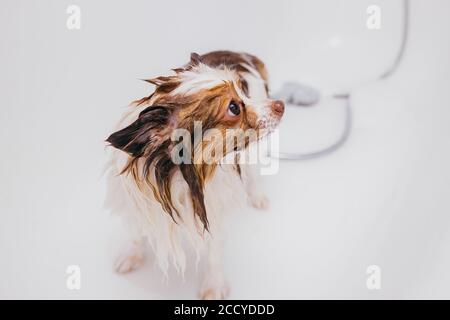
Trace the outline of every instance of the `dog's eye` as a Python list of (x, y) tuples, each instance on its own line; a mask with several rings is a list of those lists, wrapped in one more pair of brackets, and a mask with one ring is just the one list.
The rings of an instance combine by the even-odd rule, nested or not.
[(230, 102), (229, 106), (228, 107), (228, 114), (233, 117), (239, 115), (241, 110), (240, 111), (240, 106), (234, 102)]

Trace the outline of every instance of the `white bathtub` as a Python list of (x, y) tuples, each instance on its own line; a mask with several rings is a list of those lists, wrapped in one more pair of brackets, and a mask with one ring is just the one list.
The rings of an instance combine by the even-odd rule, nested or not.
[[(244, 50), (257, 54), (267, 63), (275, 91), (286, 80), (302, 81), (315, 87), (325, 94), (351, 90), (354, 121), (350, 138), (342, 148), (327, 157), (308, 161), (281, 161), (279, 174), (263, 178), (271, 200), (271, 209), (263, 213), (249, 210), (233, 223), (226, 251), (226, 268), (234, 299), (247, 298), (450, 298), (450, 143), (450, 70), (449, 3), (445, 0), (411, 0), (411, 25), (404, 59), (394, 75), (385, 81), (373, 81), (395, 60), (401, 36), (401, 2), (389, 0), (254, 1), (150, 1), (122, 2), (78, 0), (82, 15), (82, 30), (70, 31), (66, 29), (67, 3), (52, 1), (3, 1), (0, 13), (0, 35), (4, 46), (0, 52), (0, 84), (3, 89), (0, 98), (2, 157), (0, 195), (0, 254), (0, 298), (195, 298), (198, 276), (191, 265), (185, 283), (175, 274), (167, 286), (151, 261), (143, 269), (125, 276), (114, 275), (112, 262), (123, 240), (118, 224), (102, 207), (105, 185), (99, 177), (105, 158), (103, 144), (127, 102), (149, 94), (149, 87), (136, 79), (165, 74), (170, 68), (183, 64), (191, 51), (204, 52), (216, 49)], [(291, 151), (306, 151), (329, 144), (342, 128), (342, 108), (313, 108), (305, 109), (288, 108), (281, 130), (282, 147)], [(66, 288), (66, 267), (74, 264), (82, 268), (82, 287), (78, 292)], [(366, 28), (367, 6), (377, 4), (382, 10), (380, 31)], [(369, 265), (378, 265), (381, 271), (381, 290), (369, 290), (366, 284)]]

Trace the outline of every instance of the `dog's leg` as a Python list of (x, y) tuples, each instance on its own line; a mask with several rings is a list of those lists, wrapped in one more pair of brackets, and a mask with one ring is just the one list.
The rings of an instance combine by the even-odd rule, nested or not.
[(127, 273), (138, 268), (143, 264), (144, 260), (145, 242), (145, 238), (140, 237), (135, 240), (120, 254), (115, 263), (114, 266), (115, 271), (119, 273)]
[(229, 292), (229, 287), (226, 281), (223, 269), (222, 256), (221, 257), (223, 241), (217, 238), (218, 234), (215, 234), (215, 238), (208, 240), (206, 263), (206, 269), (204, 275), (203, 281), (200, 292), (200, 298), (206, 300), (210, 300), (227, 299)]
[(247, 196), (248, 201), (250, 205), (257, 209), (261, 209), (266, 210), (269, 206), (269, 200), (257, 181), (259, 176), (257, 171), (258, 167), (254, 165), (243, 165), (242, 168), (242, 179), (246, 190)]

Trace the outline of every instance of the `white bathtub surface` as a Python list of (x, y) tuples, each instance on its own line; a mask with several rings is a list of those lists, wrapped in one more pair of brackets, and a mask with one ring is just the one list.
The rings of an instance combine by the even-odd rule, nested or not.
[[(337, 1), (342, 9), (328, 11), (324, 0), (315, 6), (308, 2), (283, 1), (278, 12), (270, 4), (247, 4), (242, 11), (256, 10), (251, 19), (243, 20), (237, 4), (229, 3), (238, 17), (222, 16), (165, 8), (163, 3), (138, 1), (133, 8), (107, 2), (79, 1), (83, 16), (81, 31), (65, 30), (67, 1), (6, 1), (0, 15), (0, 33), (4, 47), (0, 50), (1, 84), (0, 106), (2, 156), (0, 194), (0, 298), (196, 298), (198, 277), (191, 265), (184, 283), (175, 275), (167, 285), (150, 260), (144, 268), (123, 277), (112, 272), (112, 262), (125, 238), (118, 222), (102, 209), (105, 182), (99, 177), (105, 158), (103, 139), (107, 137), (127, 102), (148, 93), (149, 87), (135, 79), (166, 73), (169, 68), (183, 63), (190, 50), (202, 52), (218, 48), (241, 49), (258, 53), (267, 61), (276, 85), (294, 78), (332, 89), (368, 78), (389, 61), (398, 39), (395, 32), (388, 38), (371, 34), (359, 47), (348, 39), (363, 37), (364, 22), (357, 28), (351, 28), (356, 14), (366, 17), (364, 5)], [(354, 124), (350, 140), (341, 150), (325, 158), (305, 162), (282, 161), (278, 175), (264, 177), (264, 183), (272, 200), (268, 212), (246, 211), (232, 222), (232, 232), (226, 246), (226, 267), (233, 299), (248, 298), (450, 298), (450, 89), (450, 37), (449, 2), (442, 0), (426, 1), (412, 0), (411, 36), (405, 58), (397, 73), (391, 79), (362, 86), (352, 96)], [(307, 149), (326, 142), (339, 128), (340, 111), (298, 109), (287, 111), (291, 125), (293, 117), (299, 117), (301, 135), (291, 134), (287, 124), (282, 127), (283, 144)], [(333, 36), (352, 43), (330, 60), (324, 59), (333, 49), (314, 50), (314, 46)], [(71, 291), (66, 288), (66, 267), (73, 264), (80, 265), (82, 273), (81, 291)], [(382, 270), (382, 290), (368, 290), (366, 286), (366, 267), (377, 264)], [(386, 11), (386, 28), (395, 28), (394, 12), (399, 13), (397, 3)], [(332, 59), (340, 59), (348, 54), (351, 58), (330, 70), (329, 80), (325, 72)], [(166, 27), (156, 22), (170, 12), (175, 22)], [(226, 24), (241, 32), (225, 37)], [(299, 31), (296, 39), (291, 30), (310, 24), (312, 29)], [(370, 40), (379, 41), (380, 47), (370, 49)], [(350, 18), (343, 24), (338, 23), (347, 12)], [(301, 58), (295, 68), (291, 66), (297, 55)], [(315, 25), (313, 17), (328, 22)], [(298, 22), (292, 22), (298, 16), (293, 8), (300, 9)], [(220, 36), (212, 36), (215, 28)]]

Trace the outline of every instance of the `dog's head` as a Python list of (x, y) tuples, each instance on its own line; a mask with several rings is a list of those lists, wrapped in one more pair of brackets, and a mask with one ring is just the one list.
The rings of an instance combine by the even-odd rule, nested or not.
[(252, 142), (270, 133), (278, 124), (284, 112), (284, 105), (282, 101), (275, 101), (268, 98), (266, 80), (254, 66), (247, 64), (240, 65), (240, 69), (222, 65), (212, 66), (208, 64), (198, 54), (192, 54), (190, 63), (182, 68), (174, 69), (175, 74), (171, 76), (161, 76), (147, 81), (155, 85), (155, 90), (150, 96), (137, 101), (137, 105), (146, 106), (135, 121), (128, 126), (112, 134), (107, 140), (112, 146), (128, 153), (131, 158), (122, 172), (131, 172), (138, 185), (143, 181), (151, 187), (157, 200), (161, 203), (164, 210), (174, 218), (173, 212), (179, 215), (171, 200), (171, 178), (176, 169), (180, 170), (190, 189), (193, 209), (207, 230), (208, 222), (203, 197), (203, 190), (205, 183), (213, 174), (217, 164), (228, 153), (245, 148)]

